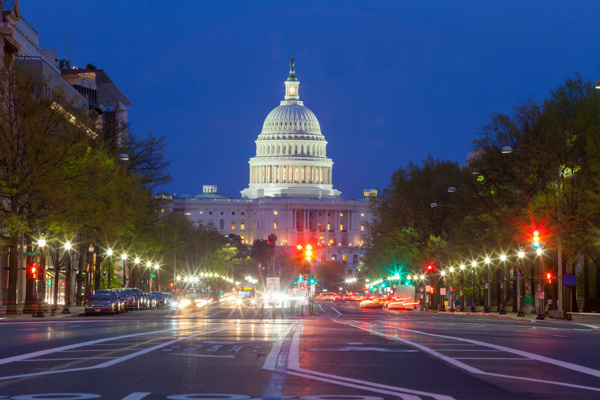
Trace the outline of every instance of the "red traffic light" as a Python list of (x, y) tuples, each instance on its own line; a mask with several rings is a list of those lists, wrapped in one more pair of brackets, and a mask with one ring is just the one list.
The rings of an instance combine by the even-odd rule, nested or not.
[(548, 284), (551, 284), (552, 282), (552, 277), (551, 273), (547, 273), (546, 276)]
[(173, 287), (174, 285), (174, 284), (172, 281), (170, 284), (171, 289)]

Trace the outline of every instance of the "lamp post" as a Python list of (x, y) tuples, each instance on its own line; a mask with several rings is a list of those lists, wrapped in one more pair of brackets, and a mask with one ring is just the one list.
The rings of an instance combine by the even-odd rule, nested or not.
[[(559, 163), (557, 174), (557, 199), (556, 201), (557, 209), (556, 213), (557, 217), (557, 259), (558, 269), (557, 273), (558, 289), (558, 311), (562, 311), (564, 309), (563, 304), (563, 277), (562, 254), (561, 234), (560, 213), (560, 187), (561, 167)], [(514, 149), (510, 146), (506, 146), (501, 149), (503, 154), (510, 154), (515, 151), (530, 151), (539, 153), (551, 158), (549, 154), (543, 151), (535, 149), (522, 150), (520, 149)], [(599, 81), (596, 82), (595, 88), (600, 90)]]
[(538, 320), (544, 320), (544, 310), (543, 306), (544, 298), (544, 285), (542, 275), (542, 262), (543, 264), (542, 255), (542, 251), (539, 247), (536, 252), (539, 258), (539, 281), (538, 300), (539, 304), (538, 305), (538, 316), (535, 318)]
[(127, 279), (126, 261), (128, 256), (126, 255), (128, 254), (124, 253), (121, 255), (123, 274), (123, 282), (122, 280), (123, 287), (130, 287), (128, 282)]
[(96, 277), (93, 270), (94, 262), (94, 247), (91, 243), (88, 249), (88, 256), (87, 275), (85, 295), (86, 299), (91, 295), (93, 278), (94, 280)]
[(475, 303), (474, 304), (475, 286), (475, 268), (477, 267), (477, 263), (474, 261), (473, 260), (471, 265), (472, 267), (472, 301), (471, 312), (476, 312)]
[(445, 312), (445, 303), (444, 299), (445, 295), (445, 293), (443, 297), (442, 292), (442, 286), (445, 290), (445, 277), (446, 273), (445, 271), (441, 271), (440, 286), (439, 301), (439, 305), (440, 311)]
[(517, 312), (517, 316), (521, 317), (525, 315), (522, 309), (521, 288), (521, 277), (523, 272), (522, 267), (523, 269), (523, 264), (524, 252), (519, 250), (518, 255), (518, 259), (516, 268), (517, 282), (517, 304), (518, 308)]
[(157, 264), (154, 265), (154, 266), (156, 274), (155, 275), (155, 285), (156, 291), (159, 291), (158, 274), (159, 269), (159, 265)]
[(109, 262), (107, 280), (107, 288), (110, 289), (111, 287), (111, 270), (113, 269), (112, 260), (113, 253), (112, 249), (109, 248), (107, 251), (107, 255), (109, 258)]
[(465, 268), (466, 268), (464, 264), (462, 264), (460, 265), (461, 275), (461, 297), (460, 312), (464, 312), (465, 311), (465, 307), (464, 302), (465, 304), (464, 291), (464, 272)]
[[(136, 287), (139, 286), (139, 265), (141, 261), (139, 257), (137, 255), (134, 260), (134, 267), (132, 267), (132, 271), (130, 271), (130, 280), (132, 283), (132, 287)], [(133, 275), (134, 269), (136, 272), (135, 281), (133, 280), (134, 274)]]
[(45, 259), (44, 248), (46, 244), (46, 240), (43, 238), (38, 239), (38, 246), (40, 250), (39, 267), (39, 278), (38, 285), (40, 285), (36, 288), (37, 296), (37, 314), (33, 314), (38, 317), (44, 317), (43, 306), (42, 304), (45, 300), (45, 285), (46, 287), (45, 278)]
[(486, 270), (487, 278), (485, 283), (484, 284), (484, 313), (489, 313), (490, 311), (490, 304), (491, 300), (489, 283), (490, 279), (490, 269), (489, 265), (491, 260), (487, 255), (484, 261), (486, 265)]
[(69, 308), (71, 305), (71, 258), (70, 251), (72, 247), (71, 242), (67, 241), (64, 246), (67, 253), (66, 265), (65, 278), (64, 303), (64, 307), (61, 313), (64, 314), (70, 314)]
[[(453, 279), (454, 271), (454, 267), (450, 267), (449, 269), (450, 275), (450, 288), (452, 292), (453, 284)], [(450, 303), (451, 307), (450, 308), (450, 312), (455, 312), (454, 306), (455, 294), (455, 290), (451, 297), (451, 301)]]
[(151, 261), (147, 261), (146, 265), (147, 269), (146, 271), (147, 273), (147, 291), (150, 292), (151, 290), (150, 269), (151, 271), (152, 266), (152, 262)]
[(506, 259), (506, 255), (503, 254), (499, 257), (502, 262), (502, 266), (501, 270), (502, 272), (502, 276), (500, 286), (500, 303), (499, 314), (503, 315), (506, 314), (505, 307), (505, 276), (506, 264), (505, 266)]

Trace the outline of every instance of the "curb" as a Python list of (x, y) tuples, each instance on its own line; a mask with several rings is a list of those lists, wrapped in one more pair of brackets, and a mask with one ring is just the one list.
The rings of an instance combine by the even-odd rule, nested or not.
[(448, 314), (461, 315), (467, 315), (478, 316), (503, 319), (517, 321), (529, 322), (533, 322), (532, 319), (521, 317), (515, 317), (503, 315), (499, 315), (484, 313), (459, 312), (453, 312)]

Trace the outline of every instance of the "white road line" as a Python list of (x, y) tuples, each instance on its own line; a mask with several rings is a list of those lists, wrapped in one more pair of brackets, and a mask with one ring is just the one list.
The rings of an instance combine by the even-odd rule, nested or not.
[(299, 322), (296, 322), (288, 327), (280, 336), (272, 348), (263, 365), (262, 369), (273, 371), (275, 370), (277, 359), (282, 347), (286, 337), (291, 331)]
[[(223, 328), (190, 336), (186, 338), (178, 339), (168, 342), (163, 343), (153, 347), (144, 349), (135, 353), (126, 356), (115, 358), (111, 361), (89, 367), (74, 368), (46, 371), (28, 374), (0, 377), (0, 380), (5, 380), (25, 377), (38, 376), (94, 369), (104, 368), (150, 352), (159, 348), (165, 347), (186, 339), (222, 331), (228, 328)], [(137, 334), (127, 335), (119, 337), (102, 339), (54, 348), (6, 358), (0, 360), (0, 365), (18, 361), (24, 361), (41, 356), (90, 345), (97, 345), (97, 342), (102, 342), (119, 339), (124, 337), (128, 337), (146, 335), (162, 332), (174, 331), (176, 328), (167, 330), (143, 333)], [(205, 324), (185, 328), (185, 329), (200, 328)]]
[(517, 358), (502, 357), (496, 358), (480, 358), (472, 357), (474, 358), (466, 357), (455, 357), (455, 359), (472, 360), (514, 360), (531, 361), (535, 361), (527, 358), (521, 358), (523, 357)]
[(151, 394), (151, 392), (134, 392), (136, 393), (132, 393), (122, 399), (123, 400), (140, 400), (147, 396)]
[(179, 356), (193, 357), (208, 358), (220, 358), (235, 359), (236, 357), (232, 355), (210, 355), (200, 354), (180, 353), (169, 353), (170, 355)]
[(341, 316), (343, 314), (335, 308), (334, 307), (330, 307), (339, 315), (337, 316)]
[(91, 349), (93, 350), (88, 349), (70, 350), (66, 350), (61, 352), (61, 353), (65, 353), (84, 352), (100, 352), (119, 351), (136, 351), (139, 349), (129, 349), (125, 348), (123, 349)]
[[(486, 372), (470, 366), (426, 347), (398, 337), (368, 329), (358, 325), (354, 325), (350, 322), (357, 324), (366, 325), (356, 321), (345, 322), (334, 320), (336, 322), (348, 325), (372, 334), (403, 342), (410, 345), (420, 348), (424, 351), (437, 357), (449, 363), (474, 374), (534, 382), (551, 384), (593, 391), (600, 392), (600, 388), (572, 384), (564, 382), (550, 381), (524, 377), (506, 375)], [(565, 368), (595, 376), (600, 376), (600, 371), (586, 367), (541, 356), (535, 354), (500, 346), (468, 339), (451, 337), (447, 336), (423, 332), (387, 325), (382, 325), (383, 328), (388, 328), (429, 336), (447, 338), (476, 344), (493, 348), (534, 360)]]
[(105, 359), (113, 359), (117, 357), (84, 357), (82, 358), (65, 358), (45, 359), (29, 359), (21, 361), (23, 362), (28, 362), (47, 361), (56, 361), (77, 360), (84, 360)]
[(321, 381), (378, 393), (393, 395), (407, 400), (414, 399), (419, 399), (418, 395), (428, 396), (438, 400), (455, 400), (450, 396), (442, 395), (408, 389), (386, 385), (339, 376), (307, 370), (300, 367), (299, 361), (300, 351), (300, 342), (301, 328), (298, 328), (294, 334), (292, 341), (288, 358), (287, 373), (292, 375), (301, 376), (309, 379)]

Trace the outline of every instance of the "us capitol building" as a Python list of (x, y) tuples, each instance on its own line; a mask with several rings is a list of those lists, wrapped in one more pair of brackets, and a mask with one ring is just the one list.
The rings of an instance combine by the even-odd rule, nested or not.
[(167, 208), (174, 212), (183, 213), (194, 222), (222, 233), (239, 235), (245, 243), (251, 244), (258, 239), (266, 239), (269, 234), (277, 235), (277, 252), (293, 252), (298, 243), (304, 246), (308, 243), (319, 246), (317, 261), (336, 260), (345, 263), (354, 271), (361, 261), (364, 245), (369, 234), (367, 224), (371, 219), (368, 203), (369, 196), (377, 196), (376, 190), (364, 190), (364, 197), (354, 200), (340, 198), (341, 192), (333, 188), (333, 162), (326, 154), (327, 141), (321, 131), (319, 122), (313, 112), (304, 105), (299, 96), (299, 82), (296, 77), (292, 58), (289, 77), (285, 83), (285, 96), (280, 105), (270, 112), (256, 141), (256, 156), (250, 159), (249, 187), (241, 191), (241, 199), (233, 199), (217, 193), (217, 185), (203, 185), (203, 193), (193, 197), (171, 198)]

